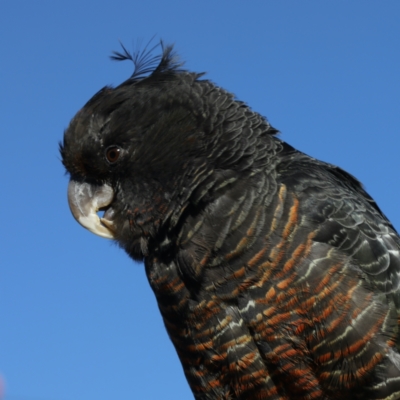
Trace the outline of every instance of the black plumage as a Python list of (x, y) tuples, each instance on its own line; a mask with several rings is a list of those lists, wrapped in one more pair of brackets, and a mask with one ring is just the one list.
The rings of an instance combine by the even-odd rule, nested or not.
[[(144, 260), (147, 277), (156, 297), (166, 328), (180, 358), (195, 399), (400, 399), (399, 310), (400, 239), (392, 225), (356, 179), (338, 167), (316, 160), (296, 150), (276, 136), (277, 131), (261, 116), (231, 94), (195, 73), (183, 69), (171, 46), (166, 46), (159, 57), (147, 52), (131, 55), (125, 50), (112, 56), (118, 60), (132, 59), (136, 67), (132, 76), (116, 88), (105, 87), (92, 97), (71, 121), (60, 147), (63, 163), (71, 177), (68, 193), (71, 210), (78, 222), (96, 234), (113, 239), (135, 260)], [(98, 210), (105, 210), (101, 220), (96, 214)]]

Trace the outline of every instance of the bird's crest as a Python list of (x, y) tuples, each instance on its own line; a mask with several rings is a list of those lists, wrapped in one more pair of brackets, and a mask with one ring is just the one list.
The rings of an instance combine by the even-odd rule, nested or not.
[[(159, 73), (171, 71), (177, 71), (183, 64), (173, 50), (173, 45), (164, 45), (162, 40), (151, 47), (150, 46), (153, 37), (146, 46), (141, 50), (139, 49), (132, 52), (129, 52), (124, 45), (120, 42), (122, 48), (122, 52), (114, 51), (110, 57), (112, 60), (119, 61), (131, 60), (134, 65), (134, 70), (129, 80), (137, 81), (145, 78), (151, 75), (155, 75)], [(154, 50), (159, 46), (161, 47), (161, 54), (153, 55)]]

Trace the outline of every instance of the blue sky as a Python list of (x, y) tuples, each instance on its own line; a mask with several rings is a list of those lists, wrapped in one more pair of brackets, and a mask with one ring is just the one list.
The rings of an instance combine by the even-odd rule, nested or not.
[(132, 64), (111, 62), (108, 58), (112, 50), (119, 50), (119, 39), (130, 49), (139, 39), (145, 44), (153, 35), (175, 45), (188, 69), (207, 72), (207, 77), (235, 94), (269, 119), (273, 126), (280, 130), (285, 141), (314, 157), (339, 165), (360, 179), (396, 227), (400, 230), (399, 187), (400, 159), (400, 1), (238, 1), (234, 0), (176, 1), (32, 1), (4, 0), (0, 8), (1, 152), (0, 180), (1, 184), (0, 208), (2, 212), (0, 279), (0, 386), (5, 385), (5, 400), (192, 399), (173, 347), (166, 334), (142, 265), (133, 262), (117, 246), (82, 229), (70, 215), (66, 199), (67, 178), (60, 162), (57, 147), (71, 118), (96, 91), (107, 84), (116, 85), (128, 78), (133, 69)]

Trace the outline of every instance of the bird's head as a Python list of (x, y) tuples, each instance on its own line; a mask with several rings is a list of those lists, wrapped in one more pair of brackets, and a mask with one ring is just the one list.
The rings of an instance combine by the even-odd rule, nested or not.
[[(233, 95), (217, 87), (209, 81), (198, 79), (202, 75), (181, 69), (171, 46), (164, 47), (161, 43), (162, 52), (159, 57), (151, 57), (147, 51), (133, 57), (123, 47), (124, 53), (114, 53), (113, 58), (119, 60), (131, 59), (135, 65), (134, 75), (118, 87), (105, 87), (92, 97), (71, 121), (60, 147), (63, 163), (70, 176), (68, 199), (72, 214), (81, 225), (102, 237), (114, 239), (134, 258), (140, 259), (147, 255), (149, 239), (161, 236), (166, 229), (170, 229), (177, 225), (193, 194), (197, 190), (197, 197), (204, 197), (204, 187), (213, 187), (204, 183), (217, 171), (222, 171), (245, 164), (246, 143), (241, 136), (246, 129), (246, 113), (254, 115), (244, 104), (235, 100)], [(260, 118), (257, 126), (269, 129), (268, 123)], [(242, 157), (235, 154), (239, 141), (242, 147)], [(105, 211), (102, 217), (97, 216), (99, 211)], [(254, 142), (249, 134), (249, 145)]]

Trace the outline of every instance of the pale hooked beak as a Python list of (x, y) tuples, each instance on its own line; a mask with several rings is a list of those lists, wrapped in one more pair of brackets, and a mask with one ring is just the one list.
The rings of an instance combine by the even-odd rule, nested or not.
[(90, 231), (95, 234), (105, 238), (111, 239), (116, 238), (112, 230), (113, 226), (113, 221), (104, 218), (100, 218), (97, 213), (100, 209), (104, 208), (111, 204), (114, 194), (112, 187), (106, 184), (100, 185), (91, 184), (86, 182), (81, 182), (73, 180), (70, 180), (68, 187), (68, 201), (70, 209), (77, 222)]

